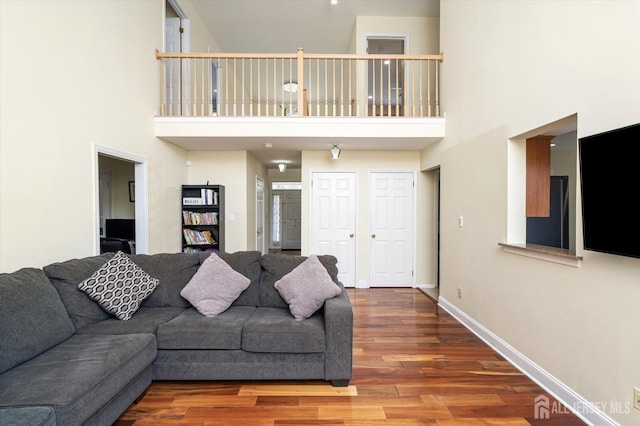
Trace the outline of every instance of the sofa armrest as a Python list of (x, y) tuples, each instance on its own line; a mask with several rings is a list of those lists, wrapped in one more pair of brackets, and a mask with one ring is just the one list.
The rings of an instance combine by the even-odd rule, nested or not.
[(324, 318), (327, 347), (325, 359), (325, 379), (346, 386), (351, 378), (352, 374), (352, 355), (353, 333), (353, 312), (349, 297), (345, 289), (341, 286), (343, 290), (341, 294), (326, 301), (324, 307)]

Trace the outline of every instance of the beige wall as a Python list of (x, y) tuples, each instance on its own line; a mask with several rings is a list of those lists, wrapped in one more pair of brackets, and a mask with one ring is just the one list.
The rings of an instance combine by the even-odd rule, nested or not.
[(193, 4), (193, 0), (178, 0), (178, 3), (187, 17), (190, 23), (190, 52), (219, 52), (221, 51), (217, 42), (212, 37), (194, 6)]
[[(507, 139), (577, 112), (577, 138), (639, 122), (640, 113), (640, 57), (623, 47), (623, 40), (640, 40), (640, 2), (568, 1), (543, 2), (531, 1), (461, 1), (441, 1), (441, 45), (446, 57), (441, 69), (443, 109), (446, 113), (446, 139), (422, 153), (421, 167), (442, 166), (442, 245), (441, 296), (590, 402), (632, 403), (633, 387), (640, 384), (639, 342), (636, 324), (640, 323), (640, 260), (579, 250), (584, 257), (581, 267), (575, 268), (503, 252), (497, 244), (507, 240)], [(640, 411), (631, 408), (628, 412), (611, 412), (607, 413), (621, 424), (640, 424)], [(463, 287), (464, 299), (457, 299), (457, 287)], [(464, 215), (464, 228), (458, 227), (459, 216)], [(603, 165), (603, 169), (615, 169), (615, 165)]]
[[(207, 180), (211, 184), (225, 185), (225, 212), (226, 216), (225, 231), (225, 251), (232, 252), (256, 249), (256, 176), (263, 178), (266, 186), (267, 174), (266, 168), (251, 154), (246, 151), (190, 151), (187, 156), (191, 164), (188, 168), (188, 184), (206, 184)], [(265, 204), (266, 209), (269, 204)]]
[(211, 184), (225, 185), (225, 212), (226, 218), (225, 251), (232, 252), (246, 249), (248, 216), (247, 215), (247, 151), (192, 151), (188, 153), (188, 158), (191, 164), (188, 168), (188, 184), (206, 184), (207, 180)]
[(355, 40), (357, 54), (366, 54), (366, 36), (373, 35), (407, 36), (408, 40), (408, 49), (407, 54), (439, 54), (439, 18), (405, 17), (358, 16), (356, 19)]
[(162, 47), (162, 25), (164, 0), (101, 1), (24, 1), (0, 1), (1, 84), (0, 127), (0, 271), (11, 271), (24, 266), (42, 266), (52, 262), (95, 254), (98, 246), (96, 144), (146, 160), (148, 175), (148, 192), (149, 252), (174, 251), (179, 247), (179, 186), (186, 178), (185, 151), (155, 139), (151, 119), (159, 104), (160, 67), (158, 62), (149, 60), (155, 49)]
[[(412, 17), (357, 16), (352, 43), (354, 45), (356, 54), (367, 54), (367, 37), (372, 36), (406, 37), (406, 54), (436, 54), (440, 53), (439, 42), (439, 18)], [(367, 71), (364, 63), (358, 63), (359, 84), (356, 98), (361, 106), (367, 104), (367, 94), (365, 89), (368, 85), (366, 79)], [(432, 88), (431, 96), (435, 96), (434, 88)], [(423, 96), (427, 96), (425, 86)], [(405, 95), (405, 101), (408, 100), (409, 95)]]
[(368, 234), (369, 172), (380, 171), (403, 171), (416, 173), (416, 263), (416, 285), (434, 284), (433, 217), (433, 187), (427, 174), (419, 173), (420, 153), (416, 151), (355, 151), (343, 150), (338, 160), (332, 160), (327, 149), (326, 151), (302, 151), (302, 158), (302, 253), (309, 253), (309, 226), (310, 186), (311, 172), (349, 171), (357, 173), (357, 229), (355, 233), (357, 237), (356, 249), (357, 257), (356, 285), (368, 285), (369, 261), (368, 247), (369, 241)]

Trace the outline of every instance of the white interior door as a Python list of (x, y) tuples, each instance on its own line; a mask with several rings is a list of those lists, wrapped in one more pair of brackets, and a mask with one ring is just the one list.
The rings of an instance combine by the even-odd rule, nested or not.
[[(173, 115), (178, 112), (178, 102), (181, 97), (179, 91), (182, 70), (180, 60), (176, 59), (169, 59), (165, 71), (165, 97), (167, 105), (167, 112)], [(182, 51), (181, 42), (181, 19), (178, 17), (167, 17), (165, 20), (165, 52), (170, 53), (179, 53)]]
[[(165, 76), (165, 94), (167, 113), (174, 115), (189, 115), (189, 109), (188, 94), (189, 92), (187, 84), (187, 62), (180, 59), (172, 59), (166, 61)], [(190, 20), (183, 16), (179, 17), (165, 17), (165, 52), (176, 53), (184, 53), (190, 51)]]
[(264, 234), (265, 213), (264, 206), (264, 181), (260, 177), (256, 177), (256, 249), (262, 253), (265, 253)]
[(352, 172), (313, 172), (312, 177), (311, 204), (310, 209), (311, 220), (310, 239), (310, 254), (329, 254), (335, 256), (338, 260), (338, 278), (346, 286), (351, 287), (355, 286), (356, 244), (355, 232), (356, 228), (356, 174)]
[(300, 250), (301, 246), (301, 190), (287, 190), (282, 192), (281, 198), (282, 220), (282, 249), (287, 250)]
[(370, 176), (370, 198), (369, 207), (370, 215), (369, 219), (370, 229), (370, 286), (401, 287), (411, 287), (414, 283), (413, 273), (415, 238), (414, 226), (415, 221), (413, 173), (372, 172)]

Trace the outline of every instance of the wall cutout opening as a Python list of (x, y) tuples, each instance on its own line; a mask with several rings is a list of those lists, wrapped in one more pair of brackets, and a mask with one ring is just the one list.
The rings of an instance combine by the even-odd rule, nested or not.
[(577, 158), (577, 116), (573, 115), (530, 131), (511, 139), (509, 159), (509, 206), (508, 243), (540, 246), (566, 250), (575, 254), (576, 248), (576, 216), (578, 179)]

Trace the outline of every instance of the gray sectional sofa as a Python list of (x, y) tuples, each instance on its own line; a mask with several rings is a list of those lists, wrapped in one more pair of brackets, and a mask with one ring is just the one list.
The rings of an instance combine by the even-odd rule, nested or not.
[(78, 284), (89, 277), (112, 257), (113, 253), (48, 265), (42, 269), (26, 268), (11, 274), (0, 275), (0, 424), (57, 425), (108, 425), (115, 421), (123, 411), (143, 393), (152, 380), (328, 380), (335, 386), (347, 386), (351, 377), (353, 321), (351, 304), (343, 286), (338, 282), (336, 260), (333, 256), (318, 256), (330, 277), (342, 290), (338, 296), (328, 299), (320, 310), (307, 319), (296, 322), (274, 284), (307, 258), (248, 251), (218, 254), (228, 265), (252, 281), (226, 311), (215, 317), (203, 316), (179, 295), (209, 254), (175, 254), (131, 255), (130, 259), (160, 283), (130, 319), (125, 321), (115, 318), (78, 288)]

